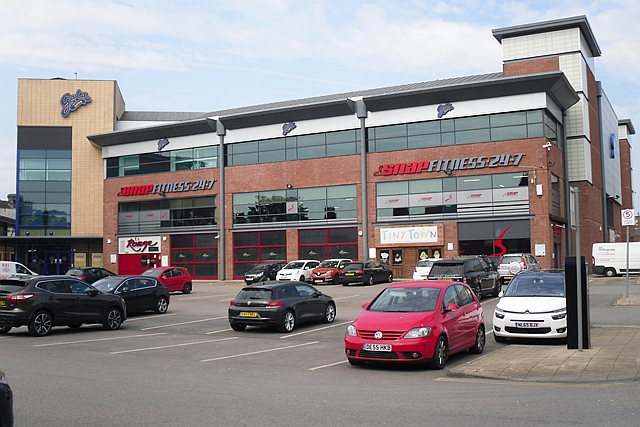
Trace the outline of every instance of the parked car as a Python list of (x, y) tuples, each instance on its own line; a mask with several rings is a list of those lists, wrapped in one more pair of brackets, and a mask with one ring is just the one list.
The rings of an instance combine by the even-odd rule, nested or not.
[(492, 270), (497, 271), (498, 269), (499, 256), (497, 260), (496, 257), (492, 257), (484, 254), (479, 254), (475, 255), (462, 255), (457, 258), (466, 258), (479, 257), (483, 259), (490, 266)]
[(413, 363), (425, 363), (434, 369), (443, 369), (449, 355), (466, 350), (476, 354), (483, 353), (486, 340), (483, 309), (479, 301), (468, 285), (449, 281), (430, 281), (394, 283), (382, 291), (370, 302), (363, 305), (364, 310), (352, 324), (348, 326), (344, 341), (347, 359), (353, 365), (359, 365), (366, 362)]
[(156, 313), (165, 313), (168, 309), (170, 298), (168, 289), (155, 278), (147, 276), (112, 276), (99, 280), (92, 285), (102, 292), (121, 296), (125, 301), (126, 305), (127, 315), (153, 310)]
[(0, 370), (0, 427), (13, 427), (14, 423), (13, 400), (13, 393), (9, 385), (6, 377), (4, 373)]
[(521, 271), (540, 271), (540, 264), (532, 254), (526, 253), (515, 253), (513, 254), (506, 254), (502, 256), (498, 264), (498, 271), (504, 283), (508, 283), (513, 277), (513, 276)]
[(348, 263), (353, 261), (350, 259), (328, 259), (320, 263), (317, 267), (313, 269), (310, 276), (312, 283), (319, 284), (339, 284), (339, 276), (340, 270)]
[(114, 276), (117, 274), (106, 269), (98, 267), (83, 267), (81, 268), (72, 268), (67, 271), (64, 275), (72, 276), (91, 284), (105, 277)]
[(296, 260), (287, 263), (282, 269), (277, 272), (276, 277), (276, 281), (293, 281), (310, 282), (311, 272), (315, 268), (321, 263), (316, 260)]
[(258, 282), (261, 282), (271, 280), (275, 280), (278, 271), (282, 269), (286, 263), (284, 262), (277, 262), (273, 263), (266, 263), (260, 264), (254, 267), (248, 271), (244, 273), (244, 280), (247, 285)]
[(336, 318), (336, 306), (333, 298), (324, 294), (309, 284), (297, 281), (288, 281), (286, 282), (268, 282), (244, 287), (230, 304), (228, 311), (230, 326), (237, 331), (242, 331), (248, 326), (275, 326), (281, 332), (291, 332), (296, 324), (311, 321), (323, 321), (331, 324)]
[(393, 273), (385, 266), (375, 261), (368, 261), (364, 262), (353, 262), (346, 264), (339, 276), (340, 283), (344, 286), (354, 283), (361, 283), (367, 285), (372, 285), (376, 283), (381, 283), (385, 282), (389, 283), (393, 281)]
[(502, 288), (499, 275), (482, 257), (472, 256), (438, 260), (434, 263), (428, 276), (428, 280), (447, 280), (463, 282), (469, 285), (479, 299), (484, 295), (489, 294), (497, 297)]
[(493, 334), (496, 342), (506, 342), (508, 338), (567, 338), (567, 332), (565, 278), (564, 274), (560, 272), (542, 272), (524, 271), (514, 276), (506, 290), (495, 307), (493, 322), (494, 328)]
[(37, 274), (22, 264), (18, 262), (8, 261), (0, 261), (0, 279), (12, 277), (29, 278), (37, 275)]
[(29, 333), (33, 336), (46, 336), (56, 326), (80, 327), (83, 323), (101, 323), (105, 329), (112, 330), (119, 329), (122, 323), (126, 318), (126, 308), (125, 301), (118, 295), (103, 293), (85, 282), (66, 275), (57, 276), (38, 276), (28, 279), (7, 279), (0, 281), (0, 333), (8, 333), (13, 327), (28, 326)]
[(424, 260), (419, 260), (415, 268), (413, 274), (413, 280), (428, 280), (428, 275), (430, 271), (432, 266), (436, 259), (422, 259)]
[(192, 279), (187, 269), (182, 267), (158, 267), (149, 269), (142, 273), (142, 275), (156, 278), (171, 292), (181, 292), (184, 294), (189, 294), (192, 290)]

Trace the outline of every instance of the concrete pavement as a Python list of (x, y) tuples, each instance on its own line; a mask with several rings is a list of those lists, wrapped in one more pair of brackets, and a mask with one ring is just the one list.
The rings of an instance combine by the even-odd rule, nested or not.
[[(504, 345), (501, 349), (474, 359), (469, 363), (448, 370), (448, 376), (487, 378), (500, 380), (542, 382), (586, 383), (632, 381), (640, 380), (640, 294), (630, 295), (627, 299), (624, 295), (611, 305), (610, 310), (624, 310), (625, 324), (608, 325), (603, 323), (603, 318), (591, 321), (591, 348), (580, 351), (567, 348), (566, 344), (513, 343)], [(486, 339), (493, 339), (492, 334), (488, 334)]]

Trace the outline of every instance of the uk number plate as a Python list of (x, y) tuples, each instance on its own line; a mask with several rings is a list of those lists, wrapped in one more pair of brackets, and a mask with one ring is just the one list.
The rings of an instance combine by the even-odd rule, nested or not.
[(539, 326), (539, 324), (537, 323), (525, 322), (516, 322), (515, 325), (516, 328), (525, 328), (529, 329), (534, 328), (538, 328)]
[(345, 276), (354, 276), (354, 273), (345, 273)]
[(369, 344), (365, 343), (364, 345), (363, 343), (363, 350), (374, 351), (378, 351), (391, 352), (393, 347), (389, 344)]
[(0, 300), (0, 306), (4, 306), (6, 305), (6, 301), (4, 300)]
[(256, 312), (241, 312), (240, 315), (240, 317), (258, 317), (258, 313)]

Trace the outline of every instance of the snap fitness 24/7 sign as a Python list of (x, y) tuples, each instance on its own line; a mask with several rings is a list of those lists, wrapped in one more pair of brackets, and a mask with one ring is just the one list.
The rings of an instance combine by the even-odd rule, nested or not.
[(461, 170), (476, 169), (512, 166), (518, 166), (522, 158), (526, 154), (520, 153), (514, 154), (504, 154), (488, 156), (475, 156), (450, 159), (428, 160), (424, 161), (386, 164), (380, 165), (373, 176), (384, 176), (410, 174), (426, 172), (439, 172)]

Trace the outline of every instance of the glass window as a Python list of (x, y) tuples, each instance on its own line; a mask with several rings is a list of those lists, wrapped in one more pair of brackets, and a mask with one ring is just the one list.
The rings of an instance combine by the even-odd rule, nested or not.
[(496, 141), (514, 139), (522, 139), (527, 138), (528, 133), (526, 125), (520, 125), (518, 126), (512, 126), (496, 128), (491, 128), (491, 140)]
[(492, 188), (491, 179), (491, 175), (477, 175), (479, 176), (459, 177), (457, 179), (457, 191), (489, 189)]
[(487, 127), (487, 129), (483, 129), (462, 131), (456, 131), (455, 138), (456, 144), (469, 144), (473, 143), (491, 141), (490, 131)]
[(528, 175), (527, 171), (522, 173), (514, 173), (494, 175), (492, 177), (493, 184), (493, 188), (510, 188), (522, 186), (528, 186)]
[(409, 194), (442, 192), (442, 179), (436, 179), (423, 180), (409, 181)]
[(509, 113), (505, 113), (497, 114), (490, 115), (490, 121), (492, 128), (497, 127), (519, 125), (523, 125), (527, 123), (527, 116), (526, 112), (513, 112)]
[(394, 182), (385, 182), (376, 184), (376, 193), (378, 196), (391, 195), (408, 194), (408, 181), (398, 181)]
[(474, 116), (476, 117), (455, 118), (455, 132), (466, 130), (489, 128), (489, 116)]

